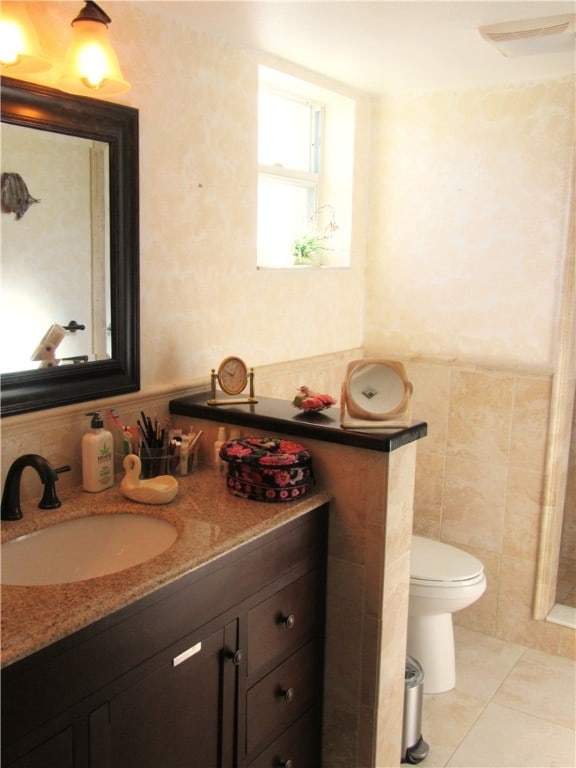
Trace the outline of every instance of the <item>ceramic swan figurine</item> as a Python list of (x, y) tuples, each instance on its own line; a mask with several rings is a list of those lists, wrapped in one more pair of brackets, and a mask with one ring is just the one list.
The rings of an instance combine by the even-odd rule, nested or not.
[(144, 480), (140, 479), (141, 465), (140, 458), (134, 454), (128, 454), (124, 459), (123, 463), (125, 474), (120, 486), (120, 490), (123, 495), (134, 501), (146, 504), (165, 504), (171, 502), (176, 496), (178, 489), (178, 484), (176, 479), (168, 474)]

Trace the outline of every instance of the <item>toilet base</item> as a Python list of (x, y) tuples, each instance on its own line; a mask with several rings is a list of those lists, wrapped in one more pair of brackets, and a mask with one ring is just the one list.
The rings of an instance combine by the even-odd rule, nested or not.
[(410, 615), (408, 621), (407, 654), (421, 663), (424, 672), (423, 693), (442, 693), (455, 688), (455, 655), (453, 626), (451, 613), (444, 614), (428, 614), (416, 616)]

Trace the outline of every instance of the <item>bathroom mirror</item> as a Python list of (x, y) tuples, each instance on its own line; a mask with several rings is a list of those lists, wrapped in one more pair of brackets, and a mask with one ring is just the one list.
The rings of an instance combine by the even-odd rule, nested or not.
[(349, 362), (346, 377), (342, 387), (341, 406), (341, 427), (350, 429), (391, 428), (411, 425), (411, 397), (413, 389), (412, 384), (408, 381), (404, 367), (400, 362), (376, 359), (364, 359)]
[[(74, 321), (86, 326), (85, 330), (68, 332), (55, 358), (71, 356), (77, 360), (63, 360), (53, 367), (27, 361), (35, 353), (27, 339), (22, 359), (27, 363), (9, 365), (0, 344), (2, 384), (0, 413), (6, 416), (139, 390), (139, 248), (138, 111), (131, 107), (63, 93), (57, 90), (9, 78), (1, 78), (2, 173), (19, 173), (9, 149), (15, 133), (22, 132), (19, 141), (30, 141), (29, 150), (45, 157), (52, 150), (70, 157), (77, 152), (85, 153), (84, 181), (62, 181), (61, 163), (37, 178), (42, 180), (42, 196), (35, 189), (33, 173), (25, 178), (31, 196), (41, 198), (16, 222), (13, 214), (1, 212), (3, 277), (13, 272), (12, 265), (18, 264), (17, 279), (9, 287), (11, 313), (2, 319), (2, 336), (25, 337), (24, 328), (36, 313), (30, 307), (42, 309), (46, 301), (45, 318), (26, 334), (39, 344), (53, 323), (63, 327)], [(88, 199), (86, 222), (79, 222), (73, 207), (78, 198)], [(34, 217), (35, 209), (45, 217), (45, 237), (32, 234), (40, 216)], [(44, 295), (31, 285), (34, 272), (44, 275)], [(16, 232), (12, 240), (4, 236), (4, 229)], [(21, 242), (11, 251), (3, 246)]]

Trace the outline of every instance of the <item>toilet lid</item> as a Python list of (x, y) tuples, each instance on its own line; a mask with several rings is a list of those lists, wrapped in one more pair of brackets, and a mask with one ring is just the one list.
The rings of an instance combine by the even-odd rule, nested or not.
[(416, 535), (412, 536), (411, 565), (411, 579), (429, 582), (433, 581), (442, 582), (467, 581), (483, 574), (483, 563), (472, 555), (448, 544)]

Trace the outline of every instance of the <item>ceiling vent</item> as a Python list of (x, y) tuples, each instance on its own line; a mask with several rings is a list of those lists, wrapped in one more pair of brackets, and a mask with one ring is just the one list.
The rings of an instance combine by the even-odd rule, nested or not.
[(555, 16), (509, 22), (480, 27), (479, 32), (482, 38), (492, 44), (505, 56), (510, 57), (565, 52), (574, 52), (576, 48), (576, 14), (567, 14), (559, 16)]

